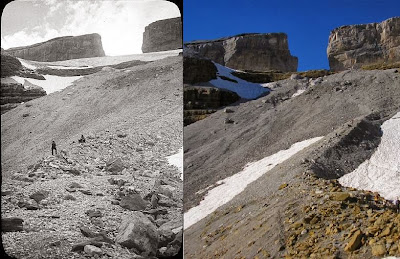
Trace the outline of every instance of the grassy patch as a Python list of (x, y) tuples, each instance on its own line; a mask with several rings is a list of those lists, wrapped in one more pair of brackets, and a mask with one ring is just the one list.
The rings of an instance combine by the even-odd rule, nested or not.
[(371, 65), (365, 65), (361, 67), (364, 70), (383, 70), (396, 68), (400, 68), (400, 62), (390, 63), (382, 62), (378, 62), (380, 63), (369, 64)]

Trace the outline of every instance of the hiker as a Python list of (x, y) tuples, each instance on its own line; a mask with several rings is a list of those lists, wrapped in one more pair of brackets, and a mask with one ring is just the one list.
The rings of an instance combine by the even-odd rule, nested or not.
[(51, 152), (52, 150), (52, 155), (54, 155), (53, 152), (54, 150), (56, 155), (57, 154), (57, 150), (55, 141), (52, 141), (52, 145)]
[(400, 213), (400, 197), (397, 197), (397, 198), (394, 203), (395, 205), (395, 209), (397, 213)]
[(85, 143), (85, 139), (83, 135), (81, 135), (81, 138), (77, 141), (80, 143)]

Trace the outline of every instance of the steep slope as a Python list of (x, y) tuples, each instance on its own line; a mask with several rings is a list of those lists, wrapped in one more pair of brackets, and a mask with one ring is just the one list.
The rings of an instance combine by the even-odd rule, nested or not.
[[(178, 152), (182, 145), (182, 57), (170, 57), (156, 61), (119, 70), (103, 70), (81, 78), (63, 90), (28, 102), (2, 115), (1, 120), (2, 191), (6, 191), (2, 200), (2, 218), (18, 217), (23, 220), (23, 231), (3, 233), (3, 244), (7, 253), (20, 258), (33, 258), (37, 255), (59, 258), (84, 258), (88, 252), (78, 242), (100, 246), (102, 256), (129, 258), (138, 254), (164, 257), (178, 251), (181, 243), (182, 215), (182, 187), (181, 174), (175, 166), (169, 165), (167, 157)], [(150, 248), (138, 246), (128, 250), (122, 222), (130, 210), (141, 211), (132, 213), (136, 219), (152, 226), (160, 235), (150, 240)], [(58, 155), (52, 157), (50, 148), (52, 139), (57, 143)], [(44, 193), (45, 199), (36, 202), (31, 199), (36, 192)], [(85, 135), (86, 143), (77, 142), (81, 135)]]
[[(185, 230), (185, 253), (187, 257), (206, 258), (214, 256), (239, 257), (287, 257), (316, 256), (334, 256), (346, 257), (353, 251), (372, 259), (376, 254), (374, 243), (379, 247), (388, 243), (380, 237), (373, 240), (367, 234), (363, 242), (370, 242), (370, 246), (344, 251), (345, 246), (358, 228), (364, 233), (371, 233), (366, 230), (371, 221), (383, 217), (379, 222), (386, 222), (391, 216), (396, 217), (381, 198), (365, 204), (363, 198), (366, 194), (360, 190), (351, 194), (352, 199), (344, 201), (335, 200), (335, 192), (347, 193), (352, 191), (336, 184), (333, 180), (356, 169), (362, 162), (370, 157), (380, 142), (379, 127), (383, 122), (393, 116), (400, 108), (400, 78), (396, 69), (381, 71), (348, 71), (324, 77), (311, 84), (301, 93), (295, 94), (302, 84), (301, 79), (290, 79), (273, 83), (271, 94), (262, 98), (228, 107), (232, 112), (219, 111), (200, 121), (185, 127), (184, 144), (185, 159), (184, 198), (184, 212), (198, 205), (208, 192), (225, 181), (224, 179), (242, 171), (248, 163), (258, 161), (279, 151), (287, 149), (295, 143), (317, 137), (325, 138), (269, 170), (266, 174), (247, 186), (245, 190), (214, 212)], [(303, 223), (291, 226), (311, 211), (305, 207), (312, 207), (317, 219), (310, 225)], [(383, 254), (400, 254), (395, 241), (389, 244)], [(344, 218), (346, 222), (339, 223), (325, 211), (331, 205), (337, 218)], [(330, 238), (325, 232), (331, 223), (340, 229)], [(386, 213), (366, 212), (371, 208), (385, 208)], [(313, 238), (319, 240), (305, 246), (302, 242)], [(351, 216), (353, 210), (360, 210), (359, 218)], [(391, 232), (391, 228), (389, 232), (392, 239), (398, 237), (398, 231)], [(384, 225), (377, 224), (379, 234), (383, 231)], [(394, 218), (392, 228), (400, 223)], [(326, 195), (333, 197), (331, 202), (326, 200)], [(351, 224), (359, 221), (356, 226), (350, 228)], [(333, 248), (328, 245), (337, 243)], [(232, 122), (226, 125), (228, 119)]]

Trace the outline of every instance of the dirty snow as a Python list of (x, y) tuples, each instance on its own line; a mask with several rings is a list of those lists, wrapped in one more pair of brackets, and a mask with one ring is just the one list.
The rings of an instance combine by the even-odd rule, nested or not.
[(82, 69), (93, 68), (90, 66), (61, 66), (51, 65), (46, 66), (53, 69)]
[(289, 149), (280, 151), (270, 156), (264, 158), (258, 161), (247, 164), (242, 171), (223, 180), (217, 182), (218, 186), (210, 190), (198, 206), (192, 208), (184, 214), (184, 228), (186, 229), (199, 221), (216, 210), (219, 207), (233, 199), (234, 197), (245, 189), (247, 185), (256, 180), (264, 174), (280, 163), (281, 163), (306, 147), (320, 140), (323, 137), (316, 137), (314, 138), (295, 143)]
[(96, 57), (90, 58), (74, 59), (62, 61), (48, 62), (34, 62), (39, 66), (47, 66), (51, 65), (55, 66), (74, 67), (81, 67), (86, 66), (91, 67), (102, 66), (106, 66), (118, 64), (124, 62), (136, 60), (145, 61), (153, 61), (173, 56), (177, 56), (182, 50), (178, 48), (177, 50), (173, 50), (156, 52), (137, 54), (118, 56), (114, 56)]
[(36, 66), (33, 65), (29, 63), (23, 59), (19, 58), (17, 58), (23, 66), (29, 69), (36, 69)]
[(175, 154), (167, 157), (167, 159), (169, 163), (170, 164), (177, 167), (181, 173), (181, 178), (183, 181), (183, 148), (181, 148), (178, 153)]
[(216, 67), (217, 67), (218, 73), (217, 75), (224, 76), (237, 81), (237, 83), (229, 81), (230, 80), (225, 80), (219, 77), (208, 82), (214, 86), (218, 88), (226, 89), (237, 93), (240, 97), (248, 99), (255, 99), (265, 93), (269, 92), (269, 89), (264, 88), (262, 85), (254, 83), (249, 82), (232, 75), (231, 72), (234, 72), (234, 70), (213, 62)]
[(17, 76), (15, 76), (9, 77), (15, 80), (19, 83), (23, 85), (26, 79), (28, 82), (41, 87), (45, 90), (47, 94), (54, 93), (52, 92), (60, 91), (68, 86), (72, 85), (72, 83), (78, 79), (79, 79), (83, 76), (63, 77), (51, 75), (42, 75), (44, 76), (46, 80), (41, 80), (29, 78), (25, 78)]
[(339, 179), (340, 184), (350, 187), (377, 192), (386, 199), (393, 200), (400, 197), (400, 115), (400, 111), (396, 115), (382, 124), (383, 135), (380, 144), (370, 158), (364, 162), (356, 169), (352, 172), (344, 176)]
[(300, 95), (306, 91), (305, 89), (299, 89), (291, 96), (292, 98)]

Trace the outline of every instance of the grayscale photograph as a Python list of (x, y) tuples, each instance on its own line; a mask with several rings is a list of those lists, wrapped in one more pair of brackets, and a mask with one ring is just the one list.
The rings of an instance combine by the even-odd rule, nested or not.
[(1, 216), (2, 246), (8, 257), (17, 258), (175, 258), (182, 249), (183, 231), (183, 154), (182, 27), (181, 10), (172, 2), (160, 0), (107, 1), (103, 0), (83, 1), (35, 0), (9, 2), (3, 10), (1, 20)]

